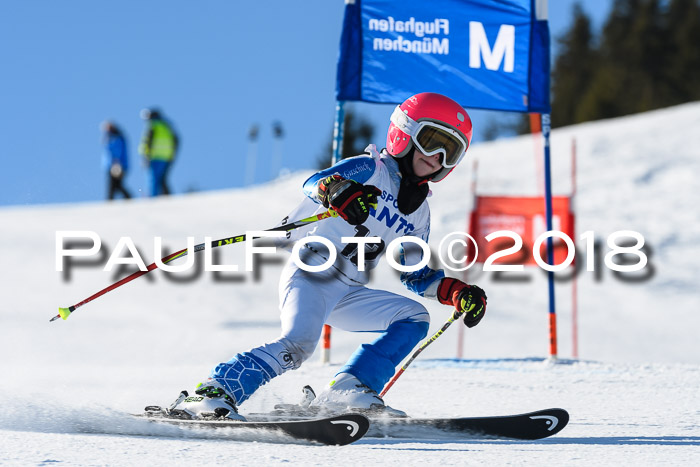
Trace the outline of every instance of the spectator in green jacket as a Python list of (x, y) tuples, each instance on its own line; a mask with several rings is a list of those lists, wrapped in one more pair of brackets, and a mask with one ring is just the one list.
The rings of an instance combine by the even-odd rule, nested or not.
[(143, 109), (140, 117), (147, 122), (139, 147), (139, 153), (145, 158), (149, 171), (150, 196), (167, 195), (171, 193), (167, 183), (167, 175), (177, 152), (178, 144), (178, 137), (169, 122), (166, 121), (157, 109)]

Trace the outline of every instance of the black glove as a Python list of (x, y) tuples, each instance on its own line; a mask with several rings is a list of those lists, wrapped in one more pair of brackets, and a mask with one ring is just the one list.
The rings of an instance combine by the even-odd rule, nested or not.
[(469, 285), (457, 279), (446, 277), (442, 279), (438, 289), (437, 297), (440, 302), (447, 305), (453, 305), (458, 313), (464, 313), (463, 321), (465, 325), (470, 328), (476, 326), (484, 316), (486, 308), (487, 298), (485, 293), (480, 287), (473, 285)]
[(364, 185), (353, 180), (344, 178), (338, 175), (333, 175), (321, 180), (318, 186), (318, 197), (324, 207), (333, 209), (342, 218), (352, 225), (358, 225), (363, 223), (368, 219), (370, 207), (376, 209), (379, 197), (383, 192), (376, 187), (371, 185)]

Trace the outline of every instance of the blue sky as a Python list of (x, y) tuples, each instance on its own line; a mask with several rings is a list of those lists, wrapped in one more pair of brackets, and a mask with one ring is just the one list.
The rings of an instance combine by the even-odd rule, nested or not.
[[(280, 120), (285, 132), (282, 165), (291, 170), (314, 168), (330, 137), (334, 115), (335, 68), (344, 7), (343, 0), (325, 0), (248, 2), (236, 1), (132, 1), (108, 2), (80, 0), (50, 1), (28, 0), (2, 3), (0, 9), (0, 61), (3, 71), (0, 80), (0, 206), (101, 200), (105, 198), (106, 178), (101, 166), (100, 121), (113, 118), (127, 134), (132, 166), (125, 183), (132, 193), (146, 192), (146, 174), (136, 150), (143, 126), (138, 114), (143, 107), (158, 106), (173, 122), (182, 138), (181, 150), (169, 180), (174, 193), (244, 186), (249, 126), (260, 125), (256, 184), (269, 180), (273, 145), (272, 122)], [(377, 126), (376, 142), (381, 148), (393, 105), (352, 104)], [(553, 38), (560, 36), (569, 24), (574, 0), (549, 1), (550, 30)], [(584, 7), (598, 28), (610, 10), (612, 0), (586, 1)], [(480, 141), (480, 130), (494, 114), (474, 110), (475, 142)]]

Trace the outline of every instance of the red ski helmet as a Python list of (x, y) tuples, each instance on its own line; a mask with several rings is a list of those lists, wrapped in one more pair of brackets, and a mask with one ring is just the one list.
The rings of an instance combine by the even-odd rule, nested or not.
[(472, 139), (472, 125), (470, 117), (464, 108), (453, 100), (443, 95), (435, 93), (419, 93), (409, 98), (400, 105), (396, 107), (391, 116), (391, 124), (388, 131), (386, 145), (388, 153), (396, 158), (404, 157), (410, 152), (414, 145), (426, 155), (442, 154), (441, 161), (443, 168), (429, 180), (436, 182), (440, 181), (446, 177), (463, 158)]

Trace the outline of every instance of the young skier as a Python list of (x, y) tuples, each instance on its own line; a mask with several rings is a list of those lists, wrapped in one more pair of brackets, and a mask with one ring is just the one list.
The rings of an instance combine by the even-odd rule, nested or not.
[[(447, 176), (464, 156), (472, 136), (471, 120), (463, 108), (448, 97), (434, 93), (420, 93), (409, 98), (394, 110), (387, 136), (386, 149), (379, 154), (373, 144), (367, 148), (369, 154), (346, 159), (310, 177), (302, 186), (307, 197), (290, 217), (307, 217), (331, 207), (339, 216), (293, 232), (291, 240), (303, 235), (321, 236), (334, 244), (338, 254), (333, 266), (322, 272), (306, 272), (289, 260), (282, 274), (279, 289), (282, 330), (277, 340), (239, 354), (215, 367), (206, 381), (198, 386), (193, 397), (181, 396), (170, 409), (196, 419), (210, 413), (243, 421), (237, 410), (259, 387), (288, 370), (297, 369), (313, 353), (325, 324), (348, 331), (372, 331), (382, 333), (374, 342), (361, 345), (326, 388), (311, 404), (334, 411), (352, 409), (397, 412), (386, 406), (378, 394), (394, 374), (395, 368), (428, 333), (429, 314), (423, 305), (409, 298), (385, 291), (366, 288), (369, 271), (375, 266), (389, 243), (397, 237), (416, 236), (427, 243), (430, 229), (430, 213), (426, 199), (429, 193), (428, 182), (439, 182)], [(485, 316), (486, 296), (480, 288), (446, 276), (442, 270), (434, 270), (426, 266), (418, 271), (400, 274), (402, 282), (416, 294), (465, 311), (464, 322), (468, 327), (474, 326)], [(305, 264), (312, 266), (327, 263), (328, 249), (320, 243), (305, 244), (300, 255)], [(341, 243), (341, 237), (379, 237), (382, 242), (366, 244), (364, 254), (364, 270), (358, 267), (358, 243)], [(423, 250), (407, 245), (401, 251), (401, 261), (407, 265), (418, 264)]]

